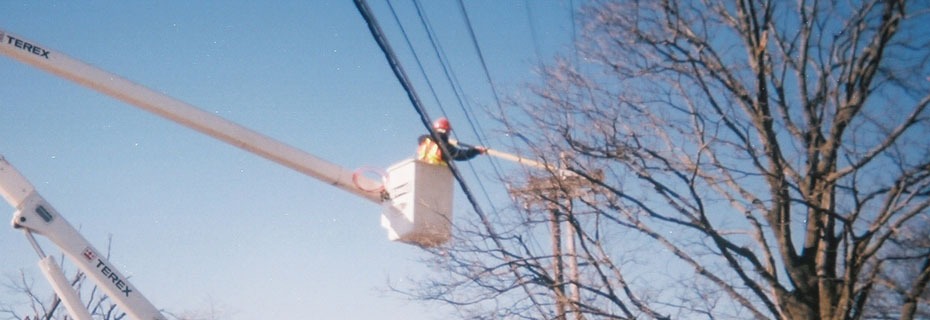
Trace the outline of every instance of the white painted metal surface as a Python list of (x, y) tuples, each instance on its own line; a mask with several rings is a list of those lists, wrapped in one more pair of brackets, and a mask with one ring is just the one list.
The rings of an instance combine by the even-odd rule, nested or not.
[(447, 242), (451, 235), (453, 191), (453, 177), (447, 166), (433, 165), (409, 159), (395, 165), (388, 169), (389, 178), (388, 191), (391, 197), (391, 203), (383, 205), (382, 219), (382, 225), (388, 232), (388, 239), (425, 247), (432, 247)]
[(74, 288), (69, 283), (60, 267), (52, 256), (47, 256), (41, 259), (38, 266), (55, 291), (61, 299), (72, 318), (80, 320), (92, 320), (90, 313), (83, 304)]
[[(133, 319), (146, 320), (157, 320), (166, 319), (126, 278), (64, 218), (37, 192), (32, 184), (25, 178), (8, 162), (0, 155), (0, 193), (9, 204), (18, 210), (13, 215), (12, 223), (15, 228), (19, 228), (44, 236), (60, 248), (63, 254), (89, 277), (125, 312)], [(61, 281), (64, 277), (50, 276), (50, 281)], [(69, 284), (53, 283), (57, 290)], [(43, 272), (47, 272), (48, 262), (44, 262)], [(78, 312), (71, 312), (76, 317)]]
[[(353, 177), (353, 172), (191, 105), (72, 58), (17, 35), (0, 30), (0, 53), (9, 57), (110, 96), (188, 127), (240, 148), (268, 159), (376, 203), (383, 202), (381, 192), (366, 190), (357, 187), (379, 183), (363, 176)], [(62, 217), (35, 191), (34, 187), (5, 160), (0, 157), (0, 191), (7, 202), (17, 209), (12, 222), (14, 226), (49, 238), (74, 263), (102, 288), (111, 299), (133, 319), (146, 320), (166, 319), (163, 315), (79, 233)], [(55, 288), (65, 290), (68, 283), (59, 283), (63, 278), (55, 274), (54, 260), (46, 260), (43, 255), (40, 266)], [(84, 316), (81, 311), (73, 311), (72, 316), (79, 318)], [(79, 300), (68, 304), (82, 305)]]
[[(362, 190), (353, 183), (352, 172), (308, 153), (256, 132), (189, 104), (72, 58), (64, 54), (52, 50), (31, 40), (0, 30), (0, 53), (26, 64), (33, 66), (105, 94), (193, 129), (210, 136), (293, 169), (379, 204), (382, 200), (379, 193)], [(360, 185), (369, 185), (378, 183), (365, 177), (361, 177)]]

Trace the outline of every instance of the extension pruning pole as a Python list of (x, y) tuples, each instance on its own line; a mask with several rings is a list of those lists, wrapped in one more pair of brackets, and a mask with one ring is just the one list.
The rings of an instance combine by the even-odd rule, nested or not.
[(357, 183), (353, 182), (353, 173), (337, 165), (318, 158), (308, 153), (256, 132), (186, 103), (80, 61), (19, 36), (0, 30), (0, 53), (19, 61), (100, 92), (208, 135), (227, 143), (263, 157), (376, 203), (382, 203), (381, 193), (362, 190), (358, 185), (366, 186), (375, 185), (379, 183), (361, 175), (355, 176)]
[(572, 176), (576, 174), (570, 170), (556, 168), (552, 166), (538, 161), (525, 158), (520, 156), (505, 152), (492, 149), (487, 149), (487, 155), (514, 162), (520, 164), (526, 165), (556, 173), (562, 176)]
[[(568, 170), (560, 169), (544, 163), (517, 155), (489, 148), (486, 148), (486, 155), (517, 163), (518, 164), (525, 165), (553, 172), (556, 172), (563, 175), (573, 175), (574, 173)], [(449, 142), (454, 145), (459, 145), (458, 141), (454, 139), (450, 139)]]

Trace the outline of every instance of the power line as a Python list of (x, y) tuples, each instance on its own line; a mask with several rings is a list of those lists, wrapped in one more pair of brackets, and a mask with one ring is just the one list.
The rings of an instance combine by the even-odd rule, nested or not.
[(413, 56), (423, 77), (427, 84), (427, 86), (432, 94), (437, 105), (443, 115), (447, 114), (432, 83), (426, 73), (421, 60), (411, 42), (407, 32), (400, 20), (393, 6), (390, 1), (387, 1), (388, 6), (396, 23), (400, 29), (408, 48)]
[[(389, 63), (393, 72), (407, 94), (416, 111), (419, 115), (422, 123), (427, 129), (435, 141), (440, 141), (438, 132), (432, 128), (430, 119), (418, 96), (410, 83), (409, 79), (401, 66), (394, 52), (384, 36), (383, 32), (372, 14), (370, 8), (365, 0), (355, 0), (354, 3), (365, 21), (370, 31)], [(451, 172), (458, 182), (463, 192), (491, 236), (500, 248), (503, 248), (503, 244), (499, 242), (499, 238), (496, 233), (487, 216), (478, 204), (474, 197), (453, 161), (449, 161), (448, 166)], [(439, 144), (445, 154), (450, 154), (444, 144)]]
[(466, 103), (463, 98), (464, 93), (456, 77), (443, 48), (436, 35), (432, 26), (427, 17), (423, 12), (421, 2), (417, 0), (413, 0), (414, 5), (421, 24), (426, 32), (431, 45), (436, 55), (436, 58), (439, 62), (444, 75), (453, 91), (453, 92), (460, 107), (466, 115), (466, 117), (475, 135), (480, 136), (475, 129), (475, 124), (469, 114), (468, 110), (464, 107)]
[(538, 64), (542, 65), (542, 56), (539, 44), (538, 37), (536, 30), (536, 21), (531, 9), (530, 2), (529, 0), (525, 0), (526, 11), (531, 35), (532, 38), (534, 51)]
[(471, 42), (476, 51), (486, 79), (490, 86), (494, 100), (499, 112), (503, 113), (503, 110), (497, 87), (490, 75), (489, 69), (487, 65), (486, 60), (480, 46), (474, 31), (473, 25), (462, 0), (458, 0), (459, 9), (465, 20)]
[[(502, 116), (504, 114), (503, 107), (499, 95), (497, 86), (491, 77), (485, 57), (477, 39), (472, 22), (468, 14), (463, 1), (459, 0), (458, 3), (460, 12), (465, 20), (471, 43), (479, 59), (486, 80), (490, 86), (495, 105)], [(501, 170), (497, 164), (492, 161), (492, 166), (498, 178), (502, 178)], [(485, 144), (487, 143), (481, 140), (481, 143)], [(502, 120), (506, 123), (506, 119)]]
[(575, 66), (579, 64), (578, 56), (577, 43), (577, 25), (576, 18), (578, 10), (577, 10), (575, 5), (574, 0), (569, 0), (569, 9), (571, 25), (572, 33), (571, 31), (572, 47), (571, 52)]
[[(452, 89), (459, 106), (466, 118), (473, 133), (478, 139), (481, 144), (486, 145), (487, 139), (480, 133), (484, 130), (478, 130), (478, 122), (475, 121), (475, 117), (468, 102), (464, 97), (465, 93), (448, 57), (431, 24), (427, 16), (424, 12), (421, 2), (417, 0), (413, 0), (417, 14), (425, 31), (445, 77)], [(478, 176), (473, 164), (469, 161), (468, 166), (472, 168), (471, 172), (475, 177), (478, 185), (492, 209), (497, 212), (496, 206), (495, 206), (482, 179)], [(501, 174), (494, 159), (488, 158), (489, 162), (497, 175), (500, 179)]]
[[(392, 69), (408, 95), (424, 125), (435, 140), (439, 141), (437, 132), (432, 128), (427, 114), (393, 52), (364, 0), (355, 0), (356, 6), (366, 21), (372, 34), (390, 63)], [(447, 163), (451, 171), (460, 185), (468, 200), (472, 205), (487, 233), (490, 240), (503, 254), (500, 258), (504, 260), (514, 276), (518, 278), (522, 277), (521, 267), (508, 252), (500, 235), (498, 235), (489, 218), (482, 210), (475, 200), (471, 192), (452, 160)], [(547, 314), (541, 304), (527, 286), (521, 286), (526, 292), (540, 314)], [(455, 83), (451, 76), (447, 72), (447, 77), (453, 85), (453, 89), (462, 90)], [(489, 83), (493, 84), (487, 71), (487, 67), (482, 56), (482, 61)], [(439, 144), (443, 151), (449, 154), (445, 144)], [(441, 56), (441, 50), (434, 42), (434, 48)], [(461, 97), (457, 96), (467, 116), (468, 111), (464, 109)], [(500, 103), (495, 90), (495, 98), (500, 109)], [(473, 43), (477, 44), (477, 40), (472, 34)], [(472, 26), (469, 24), (470, 32)]]

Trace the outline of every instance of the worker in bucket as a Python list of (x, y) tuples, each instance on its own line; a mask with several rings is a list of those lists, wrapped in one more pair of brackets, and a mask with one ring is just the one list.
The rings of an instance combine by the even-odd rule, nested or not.
[(443, 153), (440, 145), (434, 142), (431, 135), (427, 134), (419, 137), (419, 145), (417, 153), (417, 160), (431, 164), (440, 165), (446, 165), (446, 161), (449, 159), (460, 161), (470, 160), (480, 154), (486, 154), (487, 148), (479, 146), (470, 146), (462, 144), (453, 145), (449, 143), (449, 134), (452, 130), (449, 120), (443, 116), (433, 122), (433, 128), (439, 135), (448, 152), (450, 153), (448, 157)]

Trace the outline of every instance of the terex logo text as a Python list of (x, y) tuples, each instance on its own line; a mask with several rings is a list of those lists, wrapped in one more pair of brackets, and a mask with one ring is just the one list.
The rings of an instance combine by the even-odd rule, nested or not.
[(6, 35), (0, 32), (0, 40), (4, 43), (12, 45), (25, 51), (27, 51), (35, 55), (49, 59), (50, 50), (49, 51), (25, 41), (14, 37), (10, 35)]

